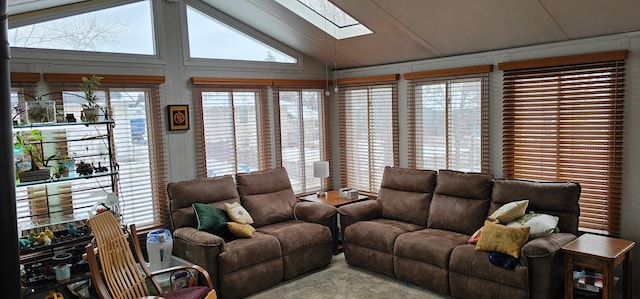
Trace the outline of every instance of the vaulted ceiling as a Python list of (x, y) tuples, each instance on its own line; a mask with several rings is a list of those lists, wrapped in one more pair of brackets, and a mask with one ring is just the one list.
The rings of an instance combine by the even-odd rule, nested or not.
[[(272, 0), (200, 0), (227, 15), (314, 59), (334, 65), (339, 69), (379, 65), (452, 56), (586, 38), (640, 30), (640, 0), (630, 0), (463, 0), (331, 0), (336, 5), (373, 31), (372, 34), (337, 41)], [(9, 13), (13, 14), (83, 1), (71, 0), (9, 0)], [(164, 0), (168, 2), (179, 2), (179, 0)]]

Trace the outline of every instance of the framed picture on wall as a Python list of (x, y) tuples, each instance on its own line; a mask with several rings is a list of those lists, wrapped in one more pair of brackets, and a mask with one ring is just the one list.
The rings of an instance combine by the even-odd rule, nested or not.
[(189, 130), (189, 116), (188, 105), (167, 105), (168, 114), (168, 118), (169, 128), (170, 131), (179, 130)]

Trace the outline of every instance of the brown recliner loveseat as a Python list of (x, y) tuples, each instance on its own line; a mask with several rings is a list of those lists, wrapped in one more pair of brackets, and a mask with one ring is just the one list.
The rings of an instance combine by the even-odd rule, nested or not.
[[(345, 258), (349, 264), (377, 272), (458, 298), (524, 299), (529, 298), (561, 298), (564, 273), (561, 247), (577, 237), (579, 209), (578, 202), (581, 189), (579, 184), (568, 182), (539, 182), (510, 179), (495, 179), (492, 174), (469, 173), (447, 170), (439, 171), (386, 167), (377, 199), (350, 204), (339, 208), (343, 237)], [(506, 203), (529, 199), (527, 210), (557, 216), (559, 232), (528, 240), (520, 249), (520, 256), (513, 268), (505, 268), (492, 264), (489, 258), (491, 252), (476, 250), (476, 245), (467, 243), (472, 235), (483, 225), (488, 216)]]
[[(234, 176), (227, 176), (168, 183), (167, 190), (170, 202), (173, 237), (173, 254), (205, 268), (211, 275), (220, 298), (229, 299), (242, 298), (273, 286), (281, 282), (330, 264), (332, 259), (332, 247), (333, 241), (329, 225), (334, 224), (337, 211), (335, 207), (320, 203), (296, 201), (286, 170), (282, 167), (277, 169), (238, 174)], [(253, 219), (256, 231), (251, 238), (237, 238), (215, 235), (209, 232), (197, 230), (197, 219), (192, 207), (192, 203), (205, 203), (224, 210), (224, 203), (238, 202), (246, 209)]]

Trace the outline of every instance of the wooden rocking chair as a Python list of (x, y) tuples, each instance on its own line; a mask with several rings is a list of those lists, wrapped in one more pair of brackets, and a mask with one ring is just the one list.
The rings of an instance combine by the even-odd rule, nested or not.
[[(213, 299), (217, 298), (213, 284), (209, 275), (205, 269), (197, 265), (184, 265), (151, 272), (144, 259), (134, 224), (130, 226), (129, 234), (125, 232), (113, 213), (105, 212), (92, 217), (87, 221), (95, 238), (86, 248), (86, 256), (90, 269), (93, 283), (100, 298), (126, 299), (133, 298), (202, 299)], [(159, 274), (183, 271), (191, 276), (192, 272), (188, 269), (195, 269), (198, 273), (198, 281), (203, 282), (207, 286), (191, 286), (184, 288), (179, 288), (163, 293), (159, 284), (153, 277)], [(130, 246), (129, 238), (133, 246), (134, 255)]]

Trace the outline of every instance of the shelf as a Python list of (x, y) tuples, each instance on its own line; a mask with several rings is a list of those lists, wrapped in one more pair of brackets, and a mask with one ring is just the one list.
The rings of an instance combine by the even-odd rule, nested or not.
[(85, 179), (95, 178), (100, 177), (117, 175), (118, 173), (116, 170), (111, 172), (103, 172), (95, 173), (87, 175), (81, 175), (74, 173), (66, 177), (62, 177), (53, 179), (50, 178), (46, 180), (33, 181), (22, 183), (17, 183), (15, 187), (19, 187), (32, 186), (42, 184), (46, 184), (61, 183), (74, 180)]
[(87, 235), (80, 236), (73, 238), (57, 237), (58, 241), (54, 241), (49, 245), (35, 245), (35, 246), (20, 250), (21, 260), (27, 260), (32, 259), (36, 256), (40, 256), (43, 252), (47, 252), (49, 250), (61, 247), (76, 245), (80, 243), (89, 243), (93, 238), (93, 234), (85, 234)]
[(115, 124), (111, 119), (106, 121), (90, 122), (78, 122), (72, 123), (74, 122), (66, 123), (43, 123), (20, 125), (14, 125), (13, 127), (14, 131), (27, 131), (35, 129), (44, 130), (52, 130), (61, 129), (72, 128), (80, 126), (99, 125), (106, 124)]

